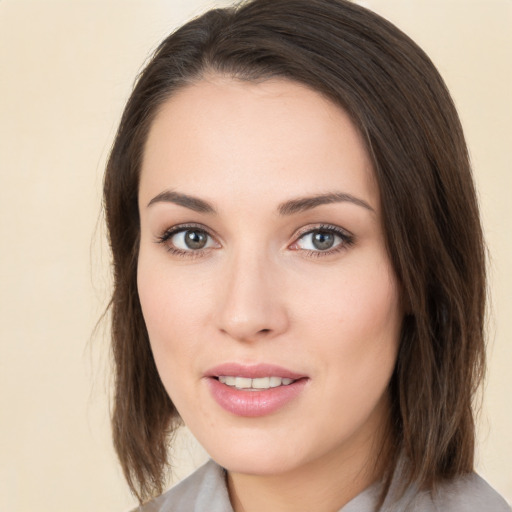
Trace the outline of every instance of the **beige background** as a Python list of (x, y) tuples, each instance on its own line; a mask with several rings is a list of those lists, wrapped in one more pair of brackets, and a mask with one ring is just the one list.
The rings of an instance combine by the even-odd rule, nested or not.
[[(103, 327), (93, 335), (94, 326), (109, 297), (108, 260), (100, 211), (102, 171), (119, 117), (135, 76), (150, 50), (172, 29), (214, 2), (201, 0), (133, 1), (42, 1), (0, 0), (0, 477), (0, 511), (124, 511), (135, 503), (126, 490), (111, 447), (108, 419), (108, 340)], [(512, 0), (370, 0), (363, 3), (395, 22), (427, 50), (444, 76), (458, 105), (472, 154), (490, 252), (490, 267), (493, 310), (489, 323), (490, 341), (489, 373), (479, 437), (478, 469), (510, 502), (512, 498), (512, 409), (511, 405), (512, 377), (512, 264), (512, 179), (510, 151), (512, 144)], [(176, 459), (176, 477), (182, 477), (205, 457), (187, 436)]]

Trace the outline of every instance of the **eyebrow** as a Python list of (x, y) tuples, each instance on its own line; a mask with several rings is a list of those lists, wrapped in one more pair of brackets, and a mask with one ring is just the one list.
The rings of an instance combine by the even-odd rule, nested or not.
[(157, 195), (148, 203), (147, 207), (159, 202), (170, 202), (184, 207), (200, 213), (206, 213), (211, 214), (216, 213), (215, 208), (208, 202), (199, 198), (176, 192), (167, 190)]
[(313, 196), (295, 199), (282, 203), (278, 208), (279, 214), (285, 216), (309, 210), (322, 205), (343, 202), (349, 202), (373, 212), (375, 211), (367, 202), (350, 194), (338, 192), (321, 194)]
[[(338, 192), (334, 192), (289, 200), (279, 205), (277, 209), (278, 213), (282, 216), (287, 216), (306, 211), (322, 205), (343, 202), (349, 202), (373, 212), (375, 211), (367, 202), (350, 194)], [(168, 202), (176, 204), (200, 213), (214, 214), (218, 213), (212, 204), (200, 198), (169, 190), (165, 190), (156, 196), (148, 202), (148, 207), (159, 202)]]

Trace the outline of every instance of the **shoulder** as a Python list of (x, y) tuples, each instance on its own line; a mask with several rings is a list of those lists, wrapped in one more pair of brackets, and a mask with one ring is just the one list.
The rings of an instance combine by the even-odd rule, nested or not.
[(412, 487), (408, 489), (398, 502), (394, 502), (394, 506), (388, 510), (404, 512), (487, 512), (511, 512), (510, 508), (502, 497), (484, 480), (478, 474), (473, 473), (439, 484), (434, 492), (419, 492)]
[(159, 497), (139, 507), (131, 512), (184, 512), (188, 511), (201, 512), (233, 512), (230, 503), (225, 480), (224, 470), (211, 460), (204, 465), (187, 478)]
[(512, 512), (510, 507), (502, 497), (483, 479), (475, 473), (470, 473), (439, 484), (433, 492), (419, 491), (414, 483), (409, 486), (402, 495), (400, 479), (395, 477), (389, 493), (381, 510), (389, 512)]
[(511, 512), (510, 508), (503, 498), (483, 479), (475, 473), (473, 473), (441, 485), (432, 496), (432, 501), (435, 506), (434, 511), (441, 511), (452, 510), (463, 512)]

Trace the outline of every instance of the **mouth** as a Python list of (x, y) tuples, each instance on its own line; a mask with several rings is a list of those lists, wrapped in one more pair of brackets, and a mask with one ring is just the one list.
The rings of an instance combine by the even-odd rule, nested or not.
[(219, 382), (235, 389), (249, 391), (259, 391), (266, 390), (283, 386), (287, 386), (298, 380), (284, 377), (274, 376), (261, 377), (257, 378), (252, 378), (237, 376), (227, 376), (224, 375), (216, 377)]
[(250, 365), (243, 365), (236, 363), (226, 363), (211, 369), (204, 376), (207, 382), (212, 397), (223, 409), (236, 416), (255, 417), (263, 416), (277, 412), (300, 397), (303, 393), (309, 380), (307, 375), (297, 373), (279, 366), (266, 364)]

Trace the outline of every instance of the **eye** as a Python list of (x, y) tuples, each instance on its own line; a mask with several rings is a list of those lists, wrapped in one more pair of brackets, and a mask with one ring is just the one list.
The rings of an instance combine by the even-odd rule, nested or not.
[(196, 252), (218, 246), (218, 245), (207, 231), (201, 228), (193, 226), (178, 226), (167, 231), (160, 237), (158, 237), (158, 242), (165, 244), (170, 252), (182, 254)]
[(186, 229), (188, 230), (181, 231), (172, 236), (170, 240), (176, 248), (183, 250), (197, 250), (202, 249), (207, 247), (210, 238), (208, 234), (204, 231), (197, 229)]
[(353, 243), (353, 237), (339, 228), (335, 227), (322, 227), (311, 229), (300, 236), (291, 248), (296, 250), (298, 249), (318, 253), (331, 253), (343, 248)]

